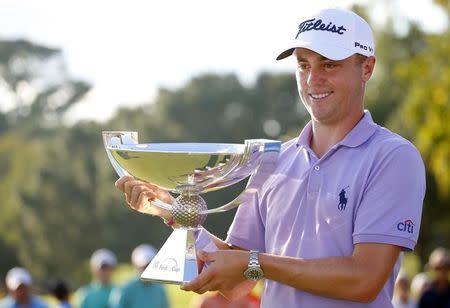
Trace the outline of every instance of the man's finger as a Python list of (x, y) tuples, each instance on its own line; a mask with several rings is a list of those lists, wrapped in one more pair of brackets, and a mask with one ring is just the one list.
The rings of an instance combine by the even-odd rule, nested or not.
[(138, 198), (136, 202), (129, 205), (133, 208), (133, 209), (142, 213), (153, 215), (157, 214), (154, 211), (153, 207), (149, 202), (149, 201), (154, 199), (154, 193), (148, 190), (144, 190), (146, 191), (141, 191)]
[(197, 258), (198, 274), (199, 274), (203, 271), (205, 263), (204, 261), (203, 261), (199, 258)]
[(124, 189), (123, 190), (125, 194), (126, 194), (128, 199), (132, 198), (131, 197), (132, 189), (137, 185), (141, 185), (142, 183), (142, 181), (136, 180), (129, 180), (123, 183), (125, 184), (123, 185)]
[(215, 291), (219, 288), (210, 282), (200, 288), (194, 291), (195, 293), (200, 294), (204, 294), (206, 292), (211, 291)]
[(197, 253), (199, 259), (205, 263), (209, 262), (213, 262), (215, 259), (215, 252), (198, 251), (200, 252)]
[(119, 190), (123, 192), (124, 192), (124, 183), (126, 182), (134, 179), (134, 177), (130, 176), (121, 176), (115, 183), (115, 187)]
[(193, 280), (189, 282), (185, 283), (183, 283), (180, 287), (182, 290), (187, 291), (193, 291), (195, 292), (203, 286), (208, 283), (212, 276), (210, 271), (206, 270), (205, 270)]
[(147, 191), (148, 191), (147, 187), (144, 185), (136, 185), (135, 187), (134, 185), (131, 191), (131, 195), (129, 196), (130, 200), (129, 199), (131, 206), (135, 207), (138, 205), (137, 202), (142, 192)]

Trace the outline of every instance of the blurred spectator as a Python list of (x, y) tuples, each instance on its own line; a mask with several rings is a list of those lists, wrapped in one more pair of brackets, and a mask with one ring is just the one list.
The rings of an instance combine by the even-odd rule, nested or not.
[(46, 308), (49, 306), (32, 294), (31, 285), (32, 287), (32, 280), (31, 276), (26, 269), (18, 267), (14, 267), (7, 272), (6, 279), (6, 286), (8, 290), (9, 294), (6, 298), (0, 301), (0, 308)]
[(62, 308), (70, 308), (72, 307), (69, 302), (69, 296), (70, 294), (69, 289), (66, 283), (62, 280), (56, 280), (49, 283), (49, 292), (57, 299), (58, 303), (59, 304), (55, 307)]
[(88, 285), (81, 287), (76, 293), (76, 298), (79, 308), (103, 308), (108, 307), (110, 294), (113, 287), (111, 283), (111, 277), (117, 262), (116, 257), (109, 249), (100, 249), (95, 251), (91, 257), (90, 262), (91, 269), (93, 276), (93, 281)]
[(410, 297), (410, 281), (408, 277), (404, 273), (400, 272), (397, 278), (395, 283), (394, 292), (393, 296), (392, 303), (395, 308), (413, 308), (417, 306), (415, 304)]
[(192, 308), (256, 308), (260, 307), (259, 299), (255, 298), (251, 293), (247, 296), (240, 299), (231, 301), (225, 298), (221, 293), (217, 292), (212, 292), (214, 293), (209, 293), (205, 296), (201, 297), (192, 304)]
[(448, 249), (440, 247), (434, 250), (429, 257), (428, 267), (432, 273), (433, 279), (430, 288), (424, 293), (420, 299), (418, 307), (421, 308), (450, 308), (450, 285), (449, 281), (450, 263), (450, 253)]
[(424, 292), (428, 290), (431, 286), (431, 280), (430, 276), (426, 273), (422, 272), (415, 275), (412, 280), (410, 289), (411, 297), (415, 299), (416, 303), (422, 296)]
[(169, 306), (165, 289), (161, 284), (152, 282), (142, 282), (139, 277), (154, 257), (156, 254), (156, 250), (151, 245), (143, 244), (134, 249), (131, 256), (131, 260), (138, 274), (137, 276), (130, 281), (126, 283), (121, 287), (114, 290), (110, 299), (111, 307), (116, 308), (168, 308)]

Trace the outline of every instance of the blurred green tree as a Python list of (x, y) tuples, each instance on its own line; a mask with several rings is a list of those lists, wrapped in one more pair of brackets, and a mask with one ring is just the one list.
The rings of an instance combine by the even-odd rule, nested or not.
[[(396, 112), (392, 113), (389, 125), (400, 131), (414, 142), (420, 151), (425, 162), (427, 173), (427, 189), (419, 249), (422, 260), (425, 261), (430, 251), (438, 245), (448, 246), (450, 242), (450, 235), (448, 231), (450, 222), (450, 175), (450, 60), (448, 56), (450, 52), (450, 30), (448, 27), (443, 33), (427, 35), (424, 48), (420, 52), (406, 61), (397, 64), (393, 69), (394, 76), (407, 86), (401, 106)], [(450, 22), (450, 1), (437, 1), (446, 12), (448, 21)]]
[(0, 103), (3, 121), (0, 127), (0, 132), (9, 128), (29, 134), (36, 134), (62, 124), (62, 119), (65, 113), (75, 104), (90, 90), (91, 86), (86, 82), (72, 78), (68, 73), (65, 65), (62, 50), (39, 45), (25, 40), (0, 40), (0, 91), (2, 95)]

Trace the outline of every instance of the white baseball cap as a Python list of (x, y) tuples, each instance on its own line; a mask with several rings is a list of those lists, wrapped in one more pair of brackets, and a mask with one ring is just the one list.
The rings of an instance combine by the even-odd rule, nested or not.
[(6, 285), (9, 289), (14, 290), (16, 290), (21, 284), (29, 286), (32, 284), (32, 280), (31, 276), (27, 270), (23, 268), (19, 267), (15, 267), (11, 269), (7, 272), (6, 279)]
[(358, 15), (351, 11), (342, 9), (324, 9), (306, 19), (301, 22), (296, 30), (294, 39), (286, 44), (286, 50), (277, 56), (277, 60), (283, 59), (291, 55), (296, 48), (307, 48), (331, 60), (342, 60), (356, 53), (366, 56), (373, 56), (375, 48), (372, 30), (366, 21)]
[(149, 264), (150, 262), (155, 256), (157, 252), (155, 248), (150, 245), (146, 244), (144, 244), (137, 246), (133, 251), (131, 256), (131, 260), (133, 264), (137, 267), (143, 267)]
[(108, 266), (115, 267), (117, 262), (116, 257), (110, 250), (106, 249), (99, 249), (94, 252), (91, 257), (90, 262), (91, 268), (95, 270), (99, 269), (103, 266)]

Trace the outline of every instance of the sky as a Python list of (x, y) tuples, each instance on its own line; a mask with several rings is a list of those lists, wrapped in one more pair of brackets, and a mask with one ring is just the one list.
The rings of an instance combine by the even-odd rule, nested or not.
[[(27, 39), (47, 46), (60, 48), (71, 76), (88, 81), (94, 86), (87, 96), (70, 111), (68, 118), (69, 122), (85, 119), (105, 120), (111, 117), (119, 106), (133, 106), (153, 101), (160, 87), (179, 88), (194, 76), (206, 73), (236, 73), (244, 84), (251, 84), (261, 71), (279, 72), (294, 72), (295, 67), (291, 60), (275, 61), (275, 57), (284, 49), (284, 44), (293, 34), (301, 18), (317, 8), (329, 6), (346, 7), (352, 3), (367, 4), (369, 1), (334, 0), (298, 1), (290, 0), (235, 0), (221, 1), (201, 0), (103, 1), (81, 0), (0, 0), (0, 39)], [(428, 31), (440, 32), (446, 25), (445, 15), (428, 0), (378, 0), (371, 8), (374, 21), (380, 26), (385, 19), (387, 10), (398, 17), (398, 29), (402, 31), (402, 21), (409, 19), (417, 21)]]

